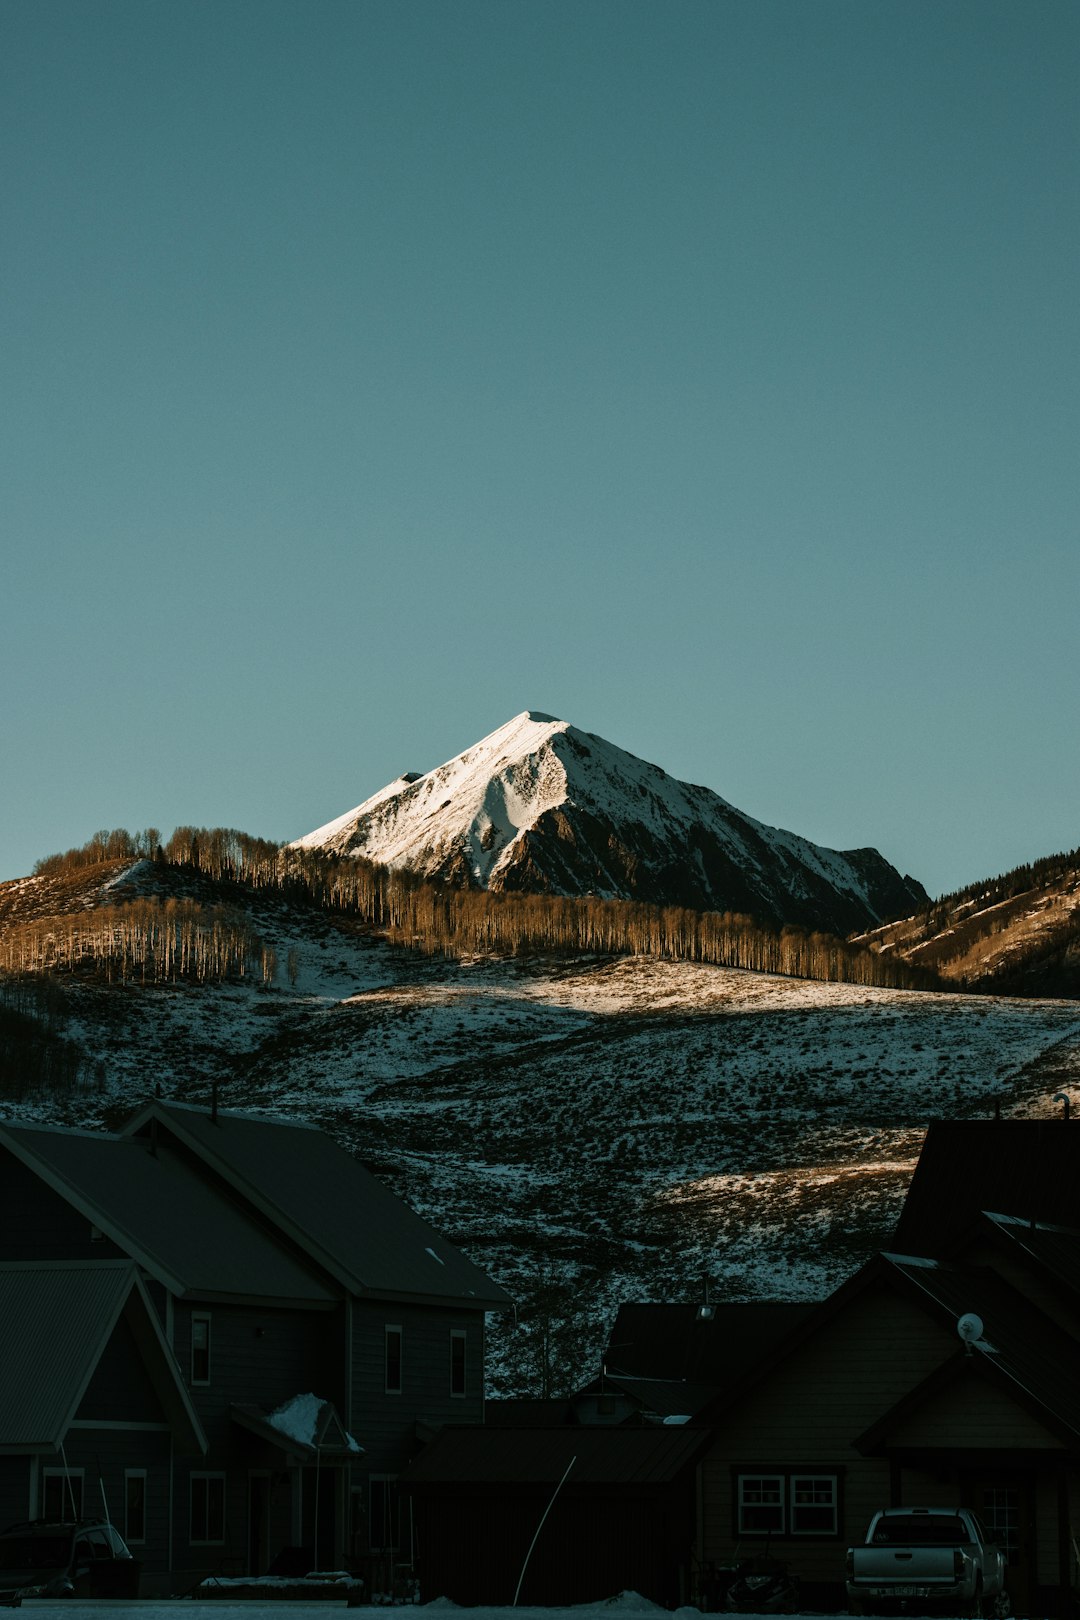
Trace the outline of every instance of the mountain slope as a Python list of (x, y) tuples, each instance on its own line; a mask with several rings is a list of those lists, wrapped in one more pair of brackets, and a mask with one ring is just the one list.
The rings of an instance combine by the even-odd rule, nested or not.
[(993, 879), (983, 880), (917, 910), (913, 915), (856, 936), (855, 943), (932, 970), (944, 979), (1009, 995), (1080, 996), (1080, 849), (1031, 862)]
[(712, 910), (746, 912), (771, 922), (844, 932), (926, 904), (928, 896), (915, 880), (902, 876), (875, 850), (834, 851), (745, 815), (708, 788), (686, 784), (604, 740), (544, 714), (526, 711), (445, 765), (423, 774), (404, 775), (346, 814), (298, 840), (297, 847), (358, 856), (454, 885), (502, 890), (629, 899)]
[[(214, 880), (187, 867), (140, 860), (88, 867), (65, 896), (75, 915), (174, 899), (235, 915), (275, 954), (276, 973), (145, 984), (137, 970), (111, 980), (90, 965), (0, 981), (21, 998), (21, 1014), (63, 1045), (69, 1064), (13, 1062), (0, 1089), (0, 1114), (109, 1127), (154, 1092), (187, 1101), (206, 1101), (216, 1081), (224, 1105), (265, 1110), (321, 1124), (502, 1283), (519, 1303), (519, 1317), (493, 1326), (496, 1384), (506, 1392), (536, 1391), (532, 1349), (550, 1338), (551, 1314), (580, 1320), (587, 1343), (567, 1364), (574, 1376), (594, 1353), (617, 1305), (628, 1298), (692, 1298), (704, 1274), (730, 1297), (820, 1297), (887, 1239), (928, 1119), (990, 1113), (1060, 1115), (1054, 1096), (1080, 1088), (1080, 1011), (1076, 1004), (934, 994), (805, 981), (648, 957), (540, 954), (448, 960), (389, 944), (374, 928), (285, 891)], [(6, 917), (57, 916), (58, 889), (47, 874), (0, 887), (0, 945)]]

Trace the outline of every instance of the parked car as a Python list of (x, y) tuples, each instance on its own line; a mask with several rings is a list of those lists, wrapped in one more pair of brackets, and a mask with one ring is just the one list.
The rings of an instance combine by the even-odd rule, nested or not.
[(989, 1541), (979, 1520), (967, 1509), (910, 1507), (881, 1510), (873, 1516), (863, 1545), (847, 1550), (847, 1593), (852, 1614), (892, 1611), (925, 1613), (931, 1607), (971, 1616), (1008, 1614), (1008, 1598), (1005, 1589), (1005, 1560), (1003, 1552)]
[(25, 1597), (133, 1598), (138, 1596), (141, 1567), (115, 1529), (106, 1520), (88, 1519), (68, 1523), (41, 1521), (14, 1524), (0, 1534), (0, 1603), (13, 1604)]

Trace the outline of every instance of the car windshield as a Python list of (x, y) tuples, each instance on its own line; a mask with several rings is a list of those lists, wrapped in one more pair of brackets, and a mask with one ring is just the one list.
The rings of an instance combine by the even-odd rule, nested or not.
[(71, 1553), (71, 1540), (69, 1536), (57, 1535), (53, 1536), (21, 1536), (0, 1538), (0, 1569), (63, 1569), (68, 1565)]
[(965, 1544), (971, 1539), (963, 1522), (957, 1515), (892, 1515), (880, 1519), (874, 1531), (873, 1538), (874, 1544), (941, 1545)]

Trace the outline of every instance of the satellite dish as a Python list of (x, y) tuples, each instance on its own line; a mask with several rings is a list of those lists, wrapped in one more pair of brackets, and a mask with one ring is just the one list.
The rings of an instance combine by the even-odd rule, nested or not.
[(970, 1346), (982, 1337), (984, 1329), (983, 1321), (977, 1314), (967, 1313), (960, 1317), (957, 1323), (957, 1332), (965, 1345)]

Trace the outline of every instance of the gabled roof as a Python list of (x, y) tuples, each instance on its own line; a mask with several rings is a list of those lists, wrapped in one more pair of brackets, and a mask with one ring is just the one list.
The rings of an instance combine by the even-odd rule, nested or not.
[(174, 1293), (208, 1300), (226, 1298), (329, 1306), (339, 1295), (309, 1266), (303, 1265), (248, 1211), (167, 1144), (106, 1133), (7, 1122), (0, 1125), (0, 1146), (5, 1146), (108, 1237)]
[(511, 1304), (507, 1293), (321, 1130), (307, 1124), (221, 1110), (213, 1119), (204, 1108), (154, 1101), (137, 1113), (124, 1127), (125, 1136), (139, 1136), (155, 1121), (214, 1172), (220, 1179), (351, 1292), (359, 1296), (500, 1310)]
[(599, 1395), (612, 1390), (621, 1392), (638, 1405), (642, 1414), (660, 1418), (679, 1416), (692, 1416), (709, 1403), (717, 1394), (717, 1386), (693, 1383), (682, 1379), (637, 1378), (608, 1372), (595, 1379), (578, 1391), (578, 1395)]
[(974, 1226), (983, 1210), (1006, 1210), (1020, 1218), (1080, 1227), (1080, 1122), (1053, 1120), (950, 1120), (931, 1123), (895, 1231), (892, 1247), (905, 1253), (942, 1255)]
[(983, 1217), (998, 1237), (1018, 1250), (1038, 1267), (1072, 1292), (1080, 1294), (1080, 1232), (1063, 1226), (1032, 1222), (1008, 1215), (986, 1211)]
[(208, 1447), (201, 1425), (134, 1264), (128, 1260), (42, 1263), (0, 1262), (0, 1453), (58, 1452), (121, 1316), (125, 1314), (181, 1451), (204, 1453)]
[(882, 1260), (955, 1331), (962, 1316), (976, 1315), (982, 1323), (982, 1334), (971, 1343), (971, 1351), (993, 1376), (1054, 1431), (1065, 1435), (1073, 1445), (1080, 1441), (1080, 1384), (1077, 1380), (1078, 1351), (1076, 1341), (1042, 1313), (1021, 1294), (991, 1270), (925, 1261), (914, 1257), (885, 1254)]
[(613, 1376), (683, 1380), (721, 1388), (742, 1376), (814, 1313), (815, 1305), (780, 1302), (721, 1302), (704, 1307), (711, 1314), (704, 1316), (702, 1304), (626, 1303), (619, 1308), (605, 1354), (605, 1370)]
[(683, 1427), (493, 1429), (447, 1426), (400, 1477), (408, 1487), (429, 1484), (531, 1485), (556, 1486), (574, 1461), (565, 1486), (569, 1493), (575, 1486), (601, 1484), (655, 1486), (669, 1483), (702, 1452), (712, 1439), (708, 1433)]

